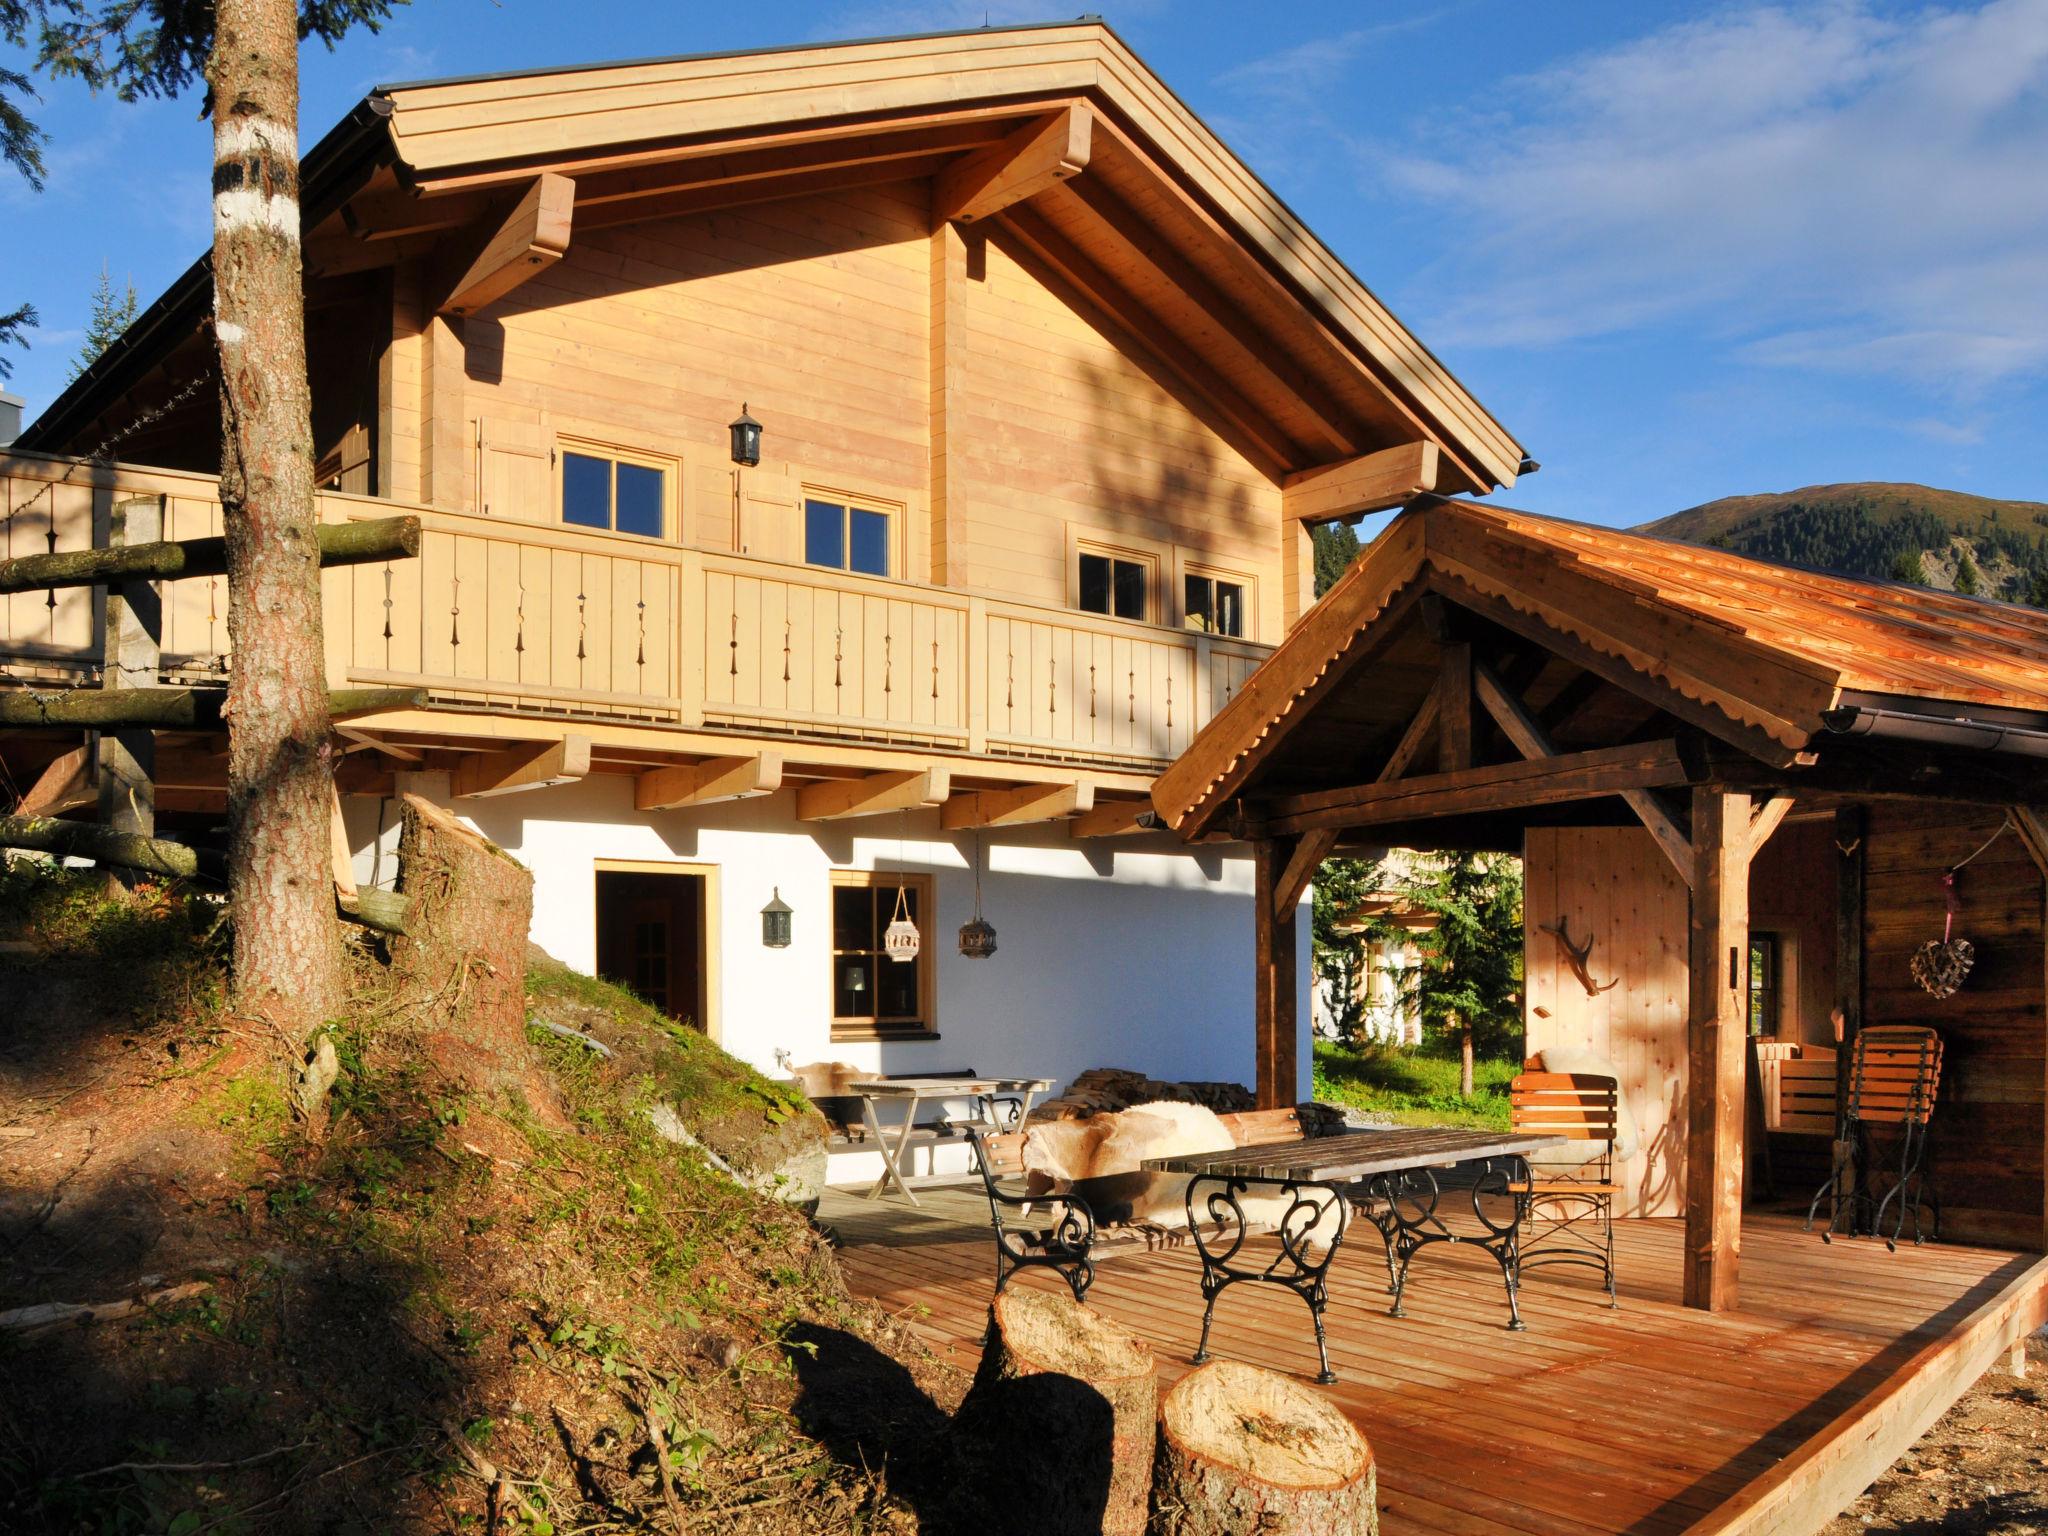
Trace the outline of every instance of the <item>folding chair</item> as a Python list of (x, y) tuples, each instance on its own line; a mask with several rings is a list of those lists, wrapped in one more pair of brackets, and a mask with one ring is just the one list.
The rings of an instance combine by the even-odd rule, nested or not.
[(1510, 1087), (1511, 1127), (1518, 1132), (1564, 1137), (1575, 1144), (1568, 1149), (1533, 1155), (1518, 1260), (1521, 1271), (1548, 1265), (1583, 1265), (1601, 1272), (1611, 1306), (1617, 1307), (1612, 1207), (1620, 1188), (1614, 1181), (1614, 1151), (1620, 1124), (1618, 1083), (1611, 1077), (1537, 1071), (1516, 1076)]
[[(1892, 1233), (1885, 1239), (1888, 1250), (1895, 1250), (1910, 1208), (1916, 1245), (1940, 1236), (1940, 1205), (1931, 1170), (1930, 1126), (1939, 1084), (1943, 1047), (1938, 1031), (1925, 1025), (1880, 1025), (1860, 1029), (1854, 1041), (1847, 1098), (1834, 1143), (1831, 1176), (1815, 1195), (1804, 1227), (1810, 1230), (1823, 1201), (1832, 1200), (1829, 1222), (1821, 1236), (1830, 1243), (1837, 1232), (1881, 1234), (1888, 1210), (1897, 1201)], [(1872, 1188), (1876, 1165), (1872, 1132), (1897, 1132), (1897, 1176), (1880, 1198)], [(1923, 1231), (1922, 1210), (1931, 1215), (1931, 1231)]]
[[(962, 1128), (971, 1144), (989, 1202), (996, 1245), (996, 1294), (1000, 1294), (1017, 1269), (1034, 1266), (1053, 1268), (1068, 1283), (1077, 1301), (1083, 1300), (1095, 1273), (1089, 1256), (1095, 1237), (1094, 1217), (1086, 1199), (1070, 1194), (1031, 1195), (1002, 1188), (996, 1180), (1021, 1175), (1023, 1133), (989, 1135), (972, 1126)], [(1033, 1213), (1042, 1207), (1042, 1221)]]

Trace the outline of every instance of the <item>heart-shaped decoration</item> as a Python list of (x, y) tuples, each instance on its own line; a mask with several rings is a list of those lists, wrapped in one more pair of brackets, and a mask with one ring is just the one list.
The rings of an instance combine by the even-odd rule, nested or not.
[(1910, 968), (1915, 981), (1936, 998), (1947, 998), (1957, 991), (1974, 964), (1974, 946), (1964, 938), (1925, 942), (1912, 956)]

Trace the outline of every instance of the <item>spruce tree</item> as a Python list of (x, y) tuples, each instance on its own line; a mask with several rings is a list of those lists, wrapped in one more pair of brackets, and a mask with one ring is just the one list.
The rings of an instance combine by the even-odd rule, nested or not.
[(1929, 585), (1922, 551), (1915, 549), (1907, 549), (1899, 552), (1893, 559), (1890, 574), (1893, 580), (1916, 586), (1924, 587)]
[(1979, 596), (1983, 587), (1979, 570), (1969, 549), (1965, 548), (1960, 553), (1955, 571), (1954, 589), (1959, 595)]
[(1416, 1006), (1425, 1034), (1457, 1040), (1461, 1058), (1461, 1094), (1473, 1094), (1475, 1054), (1517, 1050), (1522, 1032), (1523, 940), (1523, 882), (1520, 861), (1509, 855), (1460, 852), (1419, 860), (1416, 882), (1406, 891), (1411, 903), (1437, 916), (1437, 927), (1419, 938), (1417, 962), (1396, 975), (1402, 996)]
[(79, 356), (70, 366), (68, 377), (74, 381), (119, 338), (133, 321), (139, 309), (136, 291), (131, 279), (119, 295), (115, 291), (107, 264), (103, 262), (91, 301), (91, 311)]

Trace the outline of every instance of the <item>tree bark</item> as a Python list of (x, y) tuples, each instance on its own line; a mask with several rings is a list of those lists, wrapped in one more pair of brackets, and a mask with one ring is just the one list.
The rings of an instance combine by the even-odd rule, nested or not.
[(1150, 1347), (1064, 1293), (1016, 1287), (996, 1298), (981, 1364), (949, 1432), (953, 1529), (1036, 1536), (1137, 1536), (1146, 1529), (1159, 1397)]
[(1472, 1097), (1475, 1091), (1475, 1055), (1474, 1034), (1469, 1022), (1461, 1021), (1460, 1046), (1461, 1059), (1460, 1074), (1460, 1094), (1466, 1098)]
[[(208, 537), (173, 541), (154, 541), (122, 547), (54, 552), (0, 560), (0, 594), (103, 584), (113, 580), (171, 580), (226, 574), (228, 567), (225, 539)], [(421, 530), (417, 517), (407, 516), (317, 526), (316, 538), (323, 566), (350, 565), (417, 557)]]
[[(58, 690), (0, 690), (0, 727), (57, 729), (147, 727), (162, 730), (216, 730), (222, 723), (226, 696), (216, 689), (105, 689), (71, 688)], [(424, 689), (336, 689), (326, 695), (330, 719), (418, 707), (428, 698)]]
[(1162, 1404), (1153, 1492), (1153, 1529), (1162, 1536), (1232, 1536), (1249, 1531), (1268, 1536), (1374, 1535), (1377, 1530), (1376, 1473), (1371, 1449), (1359, 1431), (1329, 1401), (1286, 1377), (1235, 1361), (1217, 1360), (1188, 1374), (1167, 1393)]
[(233, 657), (229, 754), (230, 884), (234, 913), (234, 996), (240, 1011), (264, 1015), (299, 1042), (340, 1011), (339, 933), (328, 867), (332, 763), (322, 627), (300, 248), (297, 7), (292, 0), (219, 0), (208, 70), (214, 122), (214, 330), (220, 357), (223, 439), (219, 487), (223, 505)]
[(0, 847), (33, 850), (57, 855), (90, 858), (102, 864), (170, 878), (190, 878), (204, 872), (217, 878), (222, 871), (218, 851), (197, 849), (177, 842), (119, 831), (102, 825), (40, 816), (0, 816)]

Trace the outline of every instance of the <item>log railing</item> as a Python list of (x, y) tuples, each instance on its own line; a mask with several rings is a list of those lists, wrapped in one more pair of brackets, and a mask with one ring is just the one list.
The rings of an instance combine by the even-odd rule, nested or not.
[[(1147, 771), (1176, 756), (1267, 655), (1267, 647), (964, 592), (596, 533), (325, 493), (323, 521), (357, 521), (413, 512), (422, 522), (419, 558), (327, 570), (327, 644), (332, 687), (420, 687), (447, 705), (792, 738), (846, 741)], [(165, 496), (165, 537), (218, 534), (219, 512), (209, 477), (0, 455), (0, 558), (93, 547), (112, 501), (139, 493)], [(90, 680), (97, 652), (90, 590), (0, 594), (0, 681)], [(228, 664), (225, 581), (202, 578), (165, 584), (165, 675), (175, 680), (221, 675)]]

